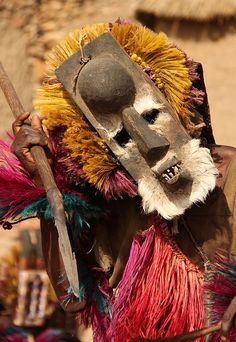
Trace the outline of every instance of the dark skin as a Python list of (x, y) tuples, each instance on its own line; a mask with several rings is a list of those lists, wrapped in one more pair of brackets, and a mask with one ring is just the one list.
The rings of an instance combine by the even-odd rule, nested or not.
[[(22, 165), (32, 177), (35, 184), (42, 187), (42, 184), (40, 178), (37, 172), (33, 158), (30, 152), (30, 147), (34, 145), (40, 145), (48, 152), (50, 148), (47, 136), (42, 127), (41, 122), (38, 116), (34, 115), (31, 120), (31, 125), (23, 123), (29, 118), (30, 113), (23, 114), (13, 123), (12, 127), (15, 139), (11, 147), (12, 151), (16, 154)], [(58, 241), (58, 233), (52, 221), (41, 219), (42, 247), (47, 272), (52, 282), (56, 294), (59, 300), (61, 305), (65, 311), (73, 313), (83, 309), (85, 302), (79, 303), (77, 299), (73, 297), (69, 304), (65, 304), (62, 298), (67, 292), (69, 285), (69, 283), (65, 276), (63, 281), (58, 282), (58, 273), (63, 274), (64, 267), (61, 255), (60, 256)]]
[[(12, 150), (17, 156), (21, 162), (22, 166), (27, 170), (37, 185), (41, 183), (32, 157), (30, 153), (30, 147), (34, 145), (39, 145), (43, 147), (47, 150), (50, 150), (47, 136), (42, 127), (41, 122), (38, 116), (34, 115), (31, 120), (31, 125), (24, 125), (25, 120), (29, 117), (29, 113), (26, 113), (17, 118), (13, 125), (13, 131), (15, 136), (15, 140), (12, 146)], [(63, 265), (58, 246), (57, 232), (52, 222), (43, 220), (41, 222), (44, 257), (47, 271), (51, 280), (59, 300), (65, 294), (68, 287), (68, 282), (66, 278), (62, 283), (58, 284), (58, 269), (63, 270)], [(206, 230), (203, 229), (199, 231), (198, 227), (191, 224), (191, 218), (192, 212), (191, 210), (184, 215), (186, 222), (189, 220), (191, 230), (198, 244), (201, 245), (206, 256), (210, 259), (216, 250), (220, 247), (231, 249), (231, 244), (232, 234), (227, 234), (227, 231), (217, 232), (208, 224)], [(231, 160), (236, 154), (236, 149), (232, 147), (219, 146), (215, 145), (210, 147), (213, 159), (219, 171), (219, 175), (217, 179), (217, 186), (220, 192), (223, 177)], [(181, 226), (177, 241), (181, 249), (189, 258), (193, 262), (202, 268), (203, 266), (202, 260), (193, 245), (194, 244)], [(236, 297), (234, 297), (226, 311), (223, 317), (221, 325), (221, 340), (226, 341), (229, 335), (231, 328), (236, 326)], [(73, 312), (80, 310), (84, 307), (85, 303), (79, 303), (76, 299), (66, 306), (62, 304), (66, 311)], [(123, 214), (123, 221), (117, 224), (118, 231), (132, 223), (128, 212), (127, 221)], [(142, 222), (143, 226), (138, 229), (145, 229), (147, 223), (144, 215), (138, 214), (138, 210), (134, 210), (135, 215), (140, 215), (140, 221), (138, 216), (134, 219)], [(137, 200), (130, 200), (128, 207), (133, 206), (134, 209), (137, 205)], [(118, 200), (115, 206), (119, 207)], [(119, 236), (116, 237), (119, 245)]]

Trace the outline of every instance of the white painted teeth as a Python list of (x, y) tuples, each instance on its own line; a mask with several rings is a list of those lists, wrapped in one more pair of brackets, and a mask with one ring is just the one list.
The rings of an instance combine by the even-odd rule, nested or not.
[(179, 179), (181, 168), (181, 162), (178, 162), (178, 163), (170, 167), (161, 174), (162, 179), (163, 181), (168, 183), (169, 184), (174, 184)]
[(175, 175), (176, 174), (179, 172), (179, 168), (176, 166), (172, 167), (174, 168)]

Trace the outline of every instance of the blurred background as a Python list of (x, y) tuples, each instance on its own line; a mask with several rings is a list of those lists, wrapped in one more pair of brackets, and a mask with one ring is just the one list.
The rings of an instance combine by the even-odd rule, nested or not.
[[(55, 45), (71, 31), (84, 25), (99, 22), (113, 22), (119, 17), (141, 23), (157, 32), (162, 31), (166, 32), (170, 39), (187, 53), (190, 58), (202, 63), (204, 69), (205, 81), (208, 94), (214, 134), (217, 143), (236, 147), (236, 140), (235, 136), (236, 120), (234, 105), (234, 96), (236, 99), (236, 64), (235, 60), (236, 48), (236, 0), (108, 0), (0, 0), (0, 59), (9, 75), (26, 110), (32, 110), (32, 100), (45, 72), (45, 57), (50, 49)], [(14, 245), (19, 242), (19, 235), (22, 230), (33, 231), (38, 230), (38, 220), (27, 220), (11, 231), (1, 231), (0, 248), (0, 259)], [(4, 97), (0, 90), (0, 137), (6, 137), (6, 131), (11, 131), (12, 115)]]
[[(236, 120), (234, 105), (236, 82), (236, 64), (235, 60), (236, 46), (236, 0), (124, 0), (7, 0), (0, 0), (0, 58), (9, 74), (26, 109), (30, 110), (32, 106), (32, 99), (45, 71), (45, 57), (48, 51), (71, 31), (86, 24), (115, 21), (119, 17), (142, 23), (156, 31), (162, 30), (167, 33), (171, 40), (186, 52), (189, 56), (203, 64), (206, 84), (208, 94), (214, 132), (217, 143), (236, 146), (236, 141), (234, 132)], [(6, 130), (11, 129), (12, 115), (0, 91), (0, 136), (4, 136)]]

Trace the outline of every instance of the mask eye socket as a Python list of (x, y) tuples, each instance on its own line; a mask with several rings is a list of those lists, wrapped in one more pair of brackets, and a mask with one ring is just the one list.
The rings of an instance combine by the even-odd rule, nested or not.
[(120, 146), (124, 147), (128, 142), (131, 138), (127, 131), (126, 131), (124, 127), (116, 134), (116, 136), (114, 138)]
[(150, 124), (153, 124), (157, 118), (159, 114), (159, 110), (155, 108), (154, 109), (148, 110), (143, 112), (142, 115), (145, 120)]

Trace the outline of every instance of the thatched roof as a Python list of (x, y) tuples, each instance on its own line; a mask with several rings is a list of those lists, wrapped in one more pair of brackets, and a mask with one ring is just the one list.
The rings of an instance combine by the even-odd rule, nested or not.
[(141, 1), (137, 9), (137, 14), (140, 13), (153, 14), (156, 18), (175, 19), (181, 19), (199, 21), (210, 21), (215, 19), (226, 18), (236, 18), (236, 0), (141, 0)]

